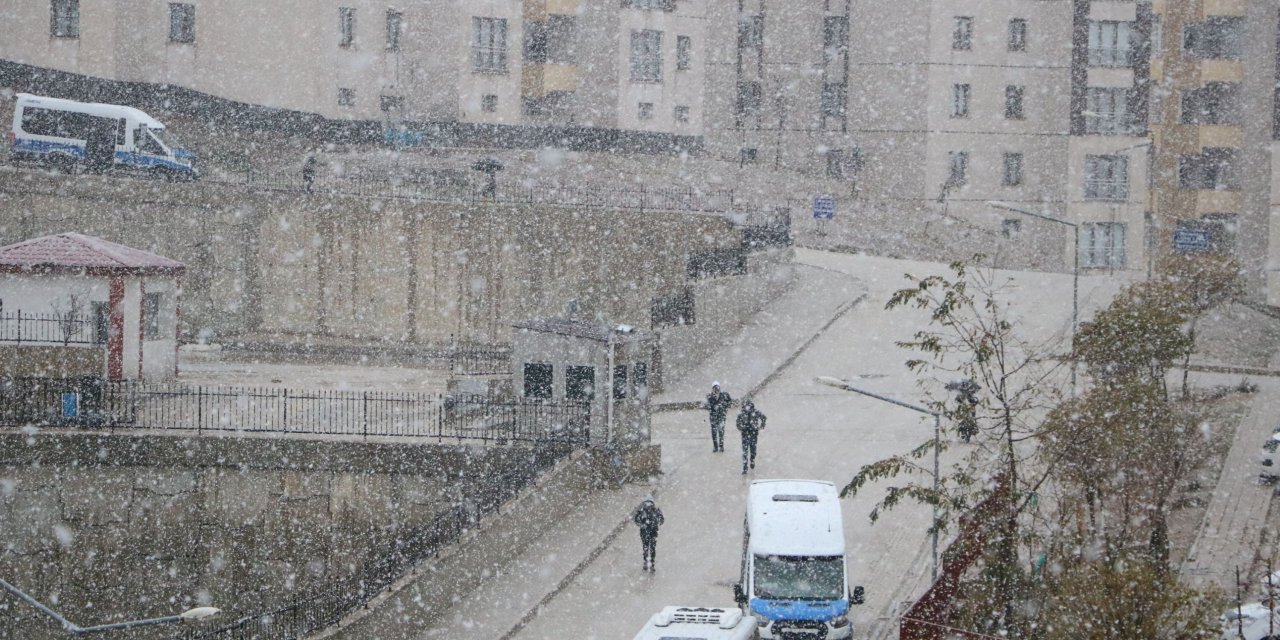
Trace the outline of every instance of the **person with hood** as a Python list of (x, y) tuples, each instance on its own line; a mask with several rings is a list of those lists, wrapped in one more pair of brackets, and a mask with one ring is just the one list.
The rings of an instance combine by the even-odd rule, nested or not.
[(765, 428), (766, 416), (756, 409), (752, 401), (747, 399), (743, 404), (736, 421), (736, 427), (741, 435), (743, 462), (743, 474), (747, 474), (749, 466), (753, 470), (759, 432)]
[(304, 188), (307, 193), (312, 191), (317, 165), (317, 161), (315, 155), (311, 155), (307, 157), (302, 169), (302, 176), (304, 183)]
[(651, 572), (655, 570), (656, 544), (659, 528), (664, 522), (664, 517), (661, 511), (657, 506), (652, 496), (646, 496), (642, 503), (633, 513), (632, 520), (638, 526), (642, 544), (643, 562), (643, 569)]
[(713, 452), (724, 452), (723, 442), (724, 438), (724, 424), (732, 399), (728, 393), (721, 390), (719, 382), (713, 382), (711, 392), (706, 398), (705, 407), (709, 412), (712, 439), (713, 443)]

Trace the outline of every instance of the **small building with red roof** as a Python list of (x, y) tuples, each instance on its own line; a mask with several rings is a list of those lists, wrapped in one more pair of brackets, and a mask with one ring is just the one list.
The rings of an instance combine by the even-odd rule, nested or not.
[(186, 266), (173, 259), (76, 232), (39, 237), (0, 247), (0, 360), (13, 375), (93, 375), (112, 379), (164, 379), (176, 376), (180, 281)]

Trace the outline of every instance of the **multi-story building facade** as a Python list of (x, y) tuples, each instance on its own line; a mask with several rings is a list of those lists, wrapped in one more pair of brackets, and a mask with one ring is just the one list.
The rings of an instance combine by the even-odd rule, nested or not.
[(238, 102), (319, 114), (331, 119), (415, 123), (459, 122), (486, 125), (567, 125), (688, 135), (701, 125), (706, 0), (633, 0), (603, 3), (580, 0), (477, 0), (465, 3), (431, 0), (390, 5), (369, 0), (336, 0), (318, 4), (293, 0), (265, 3), (248, 0), (119, 3), (105, 0), (4, 1), (0, 5), (6, 19), (0, 40), (0, 59), (112, 80), (176, 85)]
[[(0, 60), (112, 79), (177, 84), (227, 99), (412, 131), (458, 123), (474, 129), (466, 144), (502, 158), (513, 175), (532, 155), (498, 151), (516, 130), (529, 147), (557, 144), (557, 133), (571, 127), (622, 134), (644, 143), (600, 146), (612, 153), (575, 163), (630, 180), (701, 180), (712, 188), (736, 188), (748, 198), (790, 204), (795, 218), (807, 216), (806, 202), (821, 192), (841, 200), (832, 236), (844, 227), (850, 247), (884, 249), (874, 234), (905, 238), (887, 252), (918, 255), (1023, 250), (1026, 266), (1107, 270), (1149, 271), (1180, 228), (1211, 229), (1212, 249), (1236, 252), (1250, 269), (1256, 293), (1280, 263), (1280, 232), (1269, 225), (1272, 195), (1271, 147), (1279, 124), (1275, 96), (1280, 0), (900, 0), (892, 3), (843, 0), (423, 0), (394, 7), (369, 0), (255, 3), (250, 0), (115, 3), (103, 0), (0, 1), (8, 20), (0, 31)], [(1071, 229), (1013, 211), (1029, 210), (1076, 226), (1081, 250), (1074, 256)], [(951, 244), (942, 236), (962, 231), (975, 241)], [(940, 228), (931, 239), (911, 236), (912, 228)], [(559, 177), (577, 179), (585, 174), (561, 165)]]

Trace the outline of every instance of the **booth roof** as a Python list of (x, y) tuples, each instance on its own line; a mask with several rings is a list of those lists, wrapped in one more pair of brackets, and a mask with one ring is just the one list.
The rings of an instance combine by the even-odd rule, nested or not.
[(165, 274), (178, 275), (186, 268), (182, 263), (156, 254), (122, 245), (99, 238), (75, 233), (63, 233), (55, 235), (43, 236), (0, 247), (0, 272), (84, 272), (105, 275), (146, 274)]

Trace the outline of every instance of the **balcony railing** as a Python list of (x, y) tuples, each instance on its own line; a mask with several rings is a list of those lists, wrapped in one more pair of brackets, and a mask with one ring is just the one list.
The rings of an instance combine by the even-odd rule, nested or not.
[(0, 313), (0, 343), (60, 345), (67, 346), (74, 344), (79, 345), (99, 343), (93, 321), (90, 317), (67, 313), (35, 314), (19, 311)]

